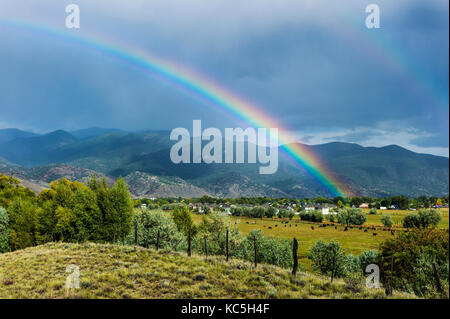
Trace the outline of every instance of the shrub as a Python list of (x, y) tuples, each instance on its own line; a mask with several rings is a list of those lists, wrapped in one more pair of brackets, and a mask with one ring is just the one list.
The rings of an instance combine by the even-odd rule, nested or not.
[[(158, 238), (158, 231), (160, 236), (159, 241), (159, 247), (162, 248), (174, 249), (183, 247), (185, 240), (185, 238), (182, 233), (178, 230), (176, 225), (172, 218), (164, 212), (145, 209), (136, 210), (133, 220), (133, 224), (137, 232), (137, 244), (144, 247), (155, 246)], [(135, 244), (135, 234), (133, 230), (127, 238), (127, 244)]]
[(369, 210), (369, 214), (372, 215), (376, 215), (377, 213), (377, 209), (376, 208), (372, 208)]
[(390, 215), (383, 215), (381, 218), (381, 220), (382, 224), (386, 227), (392, 227), (393, 223), (391, 219)]
[(443, 231), (435, 228), (431, 229), (418, 228), (412, 231), (400, 233), (396, 238), (386, 240), (380, 246), (379, 263), (385, 286), (390, 286), (394, 289), (413, 292), (420, 297), (448, 297), (449, 271), (449, 229)]
[(9, 223), (9, 219), (8, 215), (6, 211), (3, 207), (0, 207), (0, 253), (8, 252), (9, 250), (9, 238), (10, 234)]
[(264, 207), (258, 206), (257, 207), (253, 207), (251, 210), (251, 217), (258, 218), (262, 218), (264, 217), (266, 213), (266, 209)]
[(378, 260), (378, 252), (375, 250), (366, 250), (358, 256), (358, 262), (360, 266), (362, 273), (365, 274), (366, 268), (368, 265), (373, 264), (377, 264)]
[(438, 211), (433, 209), (425, 209), (427, 210), (422, 210), (417, 214), (412, 213), (405, 217), (403, 221), (403, 227), (408, 228), (426, 228), (432, 226), (436, 227), (439, 223), (441, 221), (442, 217)]
[(261, 230), (252, 230), (244, 239), (234, 253), (235, 257), (237, 255), (241, 258), (253, 262), (255, 257), (254, 248), (254, 242), (256, 239), (257, 251), (257, 263), (264, 263), (276, 265), (280, 267), (289, 268), (293, 266), (292, 247), (290, 240), (264, 236)]
[(276, 214), (276, 209), (274, 207), (271, 207), (267, 208), (265, 213), (266, 215), (266, 217), (271, 218), (275, 216)]
[(322, 222), (324, 218), (322, 212), (319, 210), (316, 210), (312, 211), (302, 211), (300, 214), (300, 219), (303, 220), (315, 222)]
[(332, 282), (335, 277), (344, 277), (347, 271), (346, 266), (348, 261), (346, 256), (338, 242), (331, 241), (327, 244), (322, 240), (318, 240), (315, 244), (310, 250), (308, 258), (312, 260), (312, 265), (314, 270), (319, 272), (325, 275), (329, 275)]
[(358, 208), (344, 208), (338, 212), (337, 217), (338, 222), (345, 225), (360, 225), (364, 224), (367, 220), (366, 216), (363, 210)]

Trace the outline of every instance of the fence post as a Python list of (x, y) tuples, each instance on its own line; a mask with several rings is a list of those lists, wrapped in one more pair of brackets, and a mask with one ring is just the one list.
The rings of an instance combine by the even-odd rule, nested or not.
[(138, 244), (138, 226), (137, 222), (135, 222), (134, 227), (134, 243), (136, 247)]
[(253, 237), (254, 241), (254, 263), (256, 269), (257, 266), (257, 249), (256, 240), (256, 236)]
[(191, 229), (189, 229), (188, 232), (188, 252), (187, 250), (188, 256), (191, 256)]
[(298, 269), (298, 242), (295, 237), (293, 240), (293, 267), (292, 274), (295, 276)]
[(160, 230), (159, 228), (157, 234), (156, 248), (157, 252), (159, 250), (160, 242)]
[(226, 234), (226, 260), (228, 263), (229, 257), (229, 231), (227, 227)]
[(388, 286), (385, 290), (386, 290), (386, 295), (392, 295), (393, 291), (392, 283), (393, 275), (394, 257), (394, 256), (392, 253), (391, 259), (390, 276), (390, 278)]

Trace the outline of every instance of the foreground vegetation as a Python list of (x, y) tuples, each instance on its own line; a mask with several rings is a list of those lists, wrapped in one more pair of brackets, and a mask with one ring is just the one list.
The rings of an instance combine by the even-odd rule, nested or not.
[[(362, 281), (354, 283), (338, 279), (332, 283), (325, 277), (302, 273), (292, 276), (288, 270), (268, 265), (260, 265), (255, 269), (251, 263), (231, 258), (227, 263), (223, 257), (210, 257), (206, 258), (194, 255), (188, 259), (185, 253), (150, 249), (134, 246), (124, 246), (108, 244), (92, 244), (50, 243), (43, 245), (0, 255), (0, 298), (383, 298), (387, 297), (383, 289), (366, 289)], [(78, 265), (80, 272), (80, 288), (67, 290), (65, 285), (68, 274), (65, 269), (71, 264)], [(395, 292), (388, 298), (414, 298), (411, 294)]]
[[(80, 243), (92, 242), (96, 243), (151, 248), (171, 254), (203, 255), (212, 262), (222, 259), (240, 259), (241, 263), (252, 262), (254, 268), (265, 267), (269, 264), (291, 270), (294, 277), (297, 271), (304, 271), (302, 261), (307, 260), (306, 270), (329, 277), (330, 284), (340, 278), (356, 292), (360, 292), (367, 265), (375, 264), (382, 268), (381, 280), (386, 294), (391, 295), (393, 290), (397, 289), (426, 298), (448, 298), (448, 271), (449, 263), (448, 230), (441, 230), (437, 227), (443, 218), (437, 210), (424, 210), (407, 215), (403, 220), (403, 226), (409, 229), (394, 228), (390, 216), (384, 215), (382, 219), (383, 227), (365, 226), (367, 215), (361, 208), (341, 207), (336, 214), (327, 215), (325, 221), (321, 211), (302, 211), (295, 221), (293, 210), (280, 210), (273, 207), (249, 207), (235, 208), (232, 213), (249, 219), (244, 223), (252, 228), (247, 231), (240, 232), (240, 219), (232, 219), (219, 209), (204, 211), (203, 215), (194, 215), (191, 208), (182, 204), (175, 204), (162, 210), (145, 208), (133, 209), (133, 202), (126, 183), (120, 178), (111, 188), (105, 181), (97, 181), (94, 176), (86, 185), (64, 179), (50, 183), (52, 187), (36, 196), (17, 184), (17, 180), (0, 176), (0, 199), (6, 208), (0, 207), (0, 252), (16, 251), (52, 242)], [(364, 241), (373, 245), (375, 237), (382, 239), (378, 244), (378, 251), (364, 246)], [(358, 244), (359, 253), (346, 251), (346, 243)], [(283, 229), (290, 236), (279, 236)], [(377, 215), (373, 207), (368, 215)], [(297, 261), (300, 254), (301, 260), (299, 268)], [(309, 243), (303, 236), (308, 233)], [(340, 232), (339, 241), (334, 237)]]

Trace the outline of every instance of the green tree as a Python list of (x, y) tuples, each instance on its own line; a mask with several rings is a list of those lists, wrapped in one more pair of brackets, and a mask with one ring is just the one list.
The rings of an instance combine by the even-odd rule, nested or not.
[[(155, 246), (158, 238), (158, 232), (159, 234), (159, 248), (176, 249), (180, 249), (184, 246), (185, 240), (184, 236), (178, 229), (172, 218), (163, 212), (159, 211), (144, 209), (138, 209), (133, 217), (133, 225), (135, 225), (137, 232), (137, 244), (144, 247)], [(134, 230), (128, 236), (126, 242), (129, 244), (134, 244), (135, 238)]]
[(16, 198), (9, 205), (7, 210), (8, 212), (11, 232), (10, 237), (10, 246), (12, 250), (22, 249), (28, 247), (37, 245), (36, 237), (37, 221), (36, 215), (37, 216), (36, 212), (39, 208), (37, 207), (36, 203), (28, 199)]
[(436, 227), (442, 219), (442, 217), (438, 211), (434, 209), (427, 209), (423, 210), (420, 210), (418, 214), (413, 214), (415, 213), (410, 214), (404, 218), (403, 223), (403, 227), (408, 228), (419, 228)]
[(322, 274), (330, 276), (331, 282), (337, 277), (341, 277), (345, 276), (346, 272), (347, 262), (348, 260), (339, 243), (337, 242), (331, 241), (327, 244), (322, 240), (318, 240), (315, 244), (309, 251), (309, 257), (312, 261), (312, 265), (314, 270), (319, 272)]
[(449, 272), (449, 230), (442, 231), (436, 228), (419, 228), (408, 232), (402, 232), (395, 238), (389, 239), (381, 243), (379, 250), (380, 253), (378, 263), (380, 266), (382, 277), (385, 286), (390, 286), (394, 289), (413, 292), (420, 297), (441, 297), (448, 298)]
[(3, 207), (0, 207), (0, 253), (8, 252), (9, 250), (9, 240), (10, 232), (9, 223), (9, 219), (8, 215), (6, 211)]
[(381, 218), (381, 220), (382, 224), (386, 227), (392, 227), (393, 223), (391, 219), (390, 215), (383, 215)]
[(178, 206), (173, 210), (172, 217), (179, 231), (186, 235), (186, 237), (190, 231), (193, 236), (195, 232), (195, 226), (193, 221), (191, 212), (189, 210), (186, 206)]
[(114, 224), (109, 226), (114, 232), (113, 241), (119, 240), (123, 241), (128, 234), (131, 228), (133, 212), (133, 203), (129, 189), (126, 183), (123, 178), (119, 178), (116, 182), (111, 189), (110, 196), (110, 200), (113, 212), (109, 222)]
[(366, 216), (363, 210), (358, 208), (344, 208), (339, 211), (337, 215), (337, 219), (340, 224), (343, 224), (348, 226), (351, 225), (360, 225), (364, 224), (367, 220)]

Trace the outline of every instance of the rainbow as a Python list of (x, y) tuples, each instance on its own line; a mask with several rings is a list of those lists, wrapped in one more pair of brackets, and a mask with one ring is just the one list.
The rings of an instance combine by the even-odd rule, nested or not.
[(33, 32), (37, 32), (72, 41), (102, 52), (138, 67), (152, 72), (173, 83), (209, 104), (214, 105), (234, 118), (245, 122), (254, 127), (278, 128), (280, 149), (291, 158), (294, 163), (303, 168), (329, 192), (330, 196), (348, 197), (352, 192), (343, 185), (339, 180), (320, 160), (309, 147), (299, 143), (291, 143), (297, 139), (269, 114), (262, 111), (257, 107), (244, 99), (230, 92), (213, 81), (173, 62), (152, 55), (139, 49), (127, 47), (122, 47), (105, 43), (94, 38), (90, 38), (65, 32), (45, 26), (19, 21), (1, 19), (0, 24), (25, 29)]

